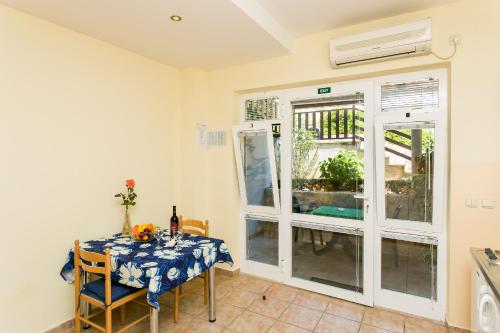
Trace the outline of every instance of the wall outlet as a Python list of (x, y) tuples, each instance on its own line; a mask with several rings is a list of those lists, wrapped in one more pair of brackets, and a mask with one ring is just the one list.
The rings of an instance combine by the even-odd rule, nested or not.
[(460, 35), (453, 35), (449, 37), (449, 43), (451, 46), (456, 45), (460, 45), (462, 41), (462, 36)]
[(479, 203), (479, 200), (476, 198), (466, 198), (466, 207), (473, 208), (477, 208)]
[(485, 198), (484, 200), (483, 198), (481, 203), (483, 208), (490, 209), (494, 209), (495, 207), (495, 200), (491, 198)]

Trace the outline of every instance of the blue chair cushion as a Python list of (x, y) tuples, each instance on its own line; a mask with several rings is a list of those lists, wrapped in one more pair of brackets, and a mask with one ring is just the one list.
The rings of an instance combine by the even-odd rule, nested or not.
[[(105, 304), (105, 279), (98, 279), (98, 280), (85, 284), (81, 292), (83, 294), (98, 300)], [(136, 292), (140, 290), (140, 289), (128, 286), (111, 281), (111, 295), (112, 303), (126, 296)]]

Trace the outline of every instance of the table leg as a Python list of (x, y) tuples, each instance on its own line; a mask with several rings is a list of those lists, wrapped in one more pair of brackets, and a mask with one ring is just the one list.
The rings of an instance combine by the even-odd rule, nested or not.
[(208, 272), (209, 284), (208, 292), (209, 296), (209, 321), (211, 322), (215, 322), (216, 320), (216, 307), (215, 286), (215, 265), (213, 265), (209, 268)]
[[(82, 300), (81, 301), (81, 310), (82, 314), (84, 317), (88, 317), (90, 315), (91, 311), (91, 304)], [(85, 284), (86, 284), (89, 282), (90, 278), (90, 273), (86, 272), (84, 272), (83, 275), (82, 283)], [(91, 328), (89, 324), (84, 322), (82, 326), (85, 329)]]
[(150, 319), (150, 333), (158, 333), (159, 331), (159, 322), (158, 315), (159, 311), (157, 309), (153, 308), (151, 308)]

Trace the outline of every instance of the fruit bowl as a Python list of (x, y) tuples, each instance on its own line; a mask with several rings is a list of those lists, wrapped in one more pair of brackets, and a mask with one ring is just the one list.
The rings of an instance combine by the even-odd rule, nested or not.
[(140, 242), (148, 242), (154, 239), (153, 234), (155, 231), (155, 226), (152, 224), (143, 224), (139, 225), (135, 225), (132, 230), (132, 235), (134, 240)]

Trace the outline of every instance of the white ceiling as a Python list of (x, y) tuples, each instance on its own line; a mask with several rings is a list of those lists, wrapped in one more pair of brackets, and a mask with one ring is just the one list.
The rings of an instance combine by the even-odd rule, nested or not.
[(257, 0), (264, 9), (271, 13), (275, 20), (291, 33), (293, 36), (298, 37), (313, 33), (358, 23), (382, 18), (450, 3), (458, 0)]
[[(337, 27), (447, 3), (455, 0), (242, 0), (49, 0), (0, 0), (0, 2), (33, 15), (154, 59), (166, 64), (182, 68), (192, 66), (211, 69), (255, 61), (287, 54), (293, 51), (293, 38)], [(173, 22), (168, 18), (175, 13), (183, 17), (182, 22)]]

